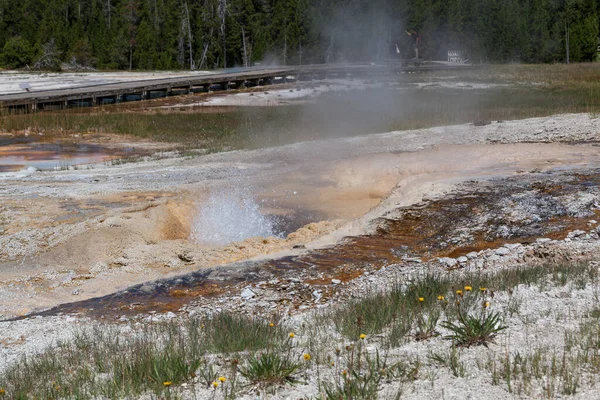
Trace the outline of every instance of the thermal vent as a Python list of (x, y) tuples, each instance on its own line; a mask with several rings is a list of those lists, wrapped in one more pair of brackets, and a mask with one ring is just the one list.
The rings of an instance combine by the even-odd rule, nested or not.
[(264, 237), (275, 236), (274, 223), (266, 216), (261, 213), (261, 209), (249, 189), (229, 187), (212, 193), (207, 201), (199, 205), (196, 216), (191, 226), (191, 239), (197, 243), (219, 245), (240, 241), (253, 237)]

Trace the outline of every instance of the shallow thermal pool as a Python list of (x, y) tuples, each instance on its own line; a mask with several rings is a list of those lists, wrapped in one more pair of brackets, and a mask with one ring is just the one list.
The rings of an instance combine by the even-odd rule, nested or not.
[(109, 160), (134, 154), (134, 149), (130, 148), (114, 149), (99, 145), (73, 141), (57, 140), (42, 140), (30, 137), (0, 137), (0, 172), (18, 171), (26, 168), (33, 167), (40, 170), (63, 169), (80, 165), (104, 162)]

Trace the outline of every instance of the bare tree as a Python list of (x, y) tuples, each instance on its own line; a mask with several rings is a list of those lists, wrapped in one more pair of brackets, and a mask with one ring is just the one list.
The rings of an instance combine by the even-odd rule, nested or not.
[(193, 39), (191, 29), (189, 10), (188, 6), (187, 1), (183, 1), (183, 8), (182, 22), (181, 30), (182, 36), (187, 34), (188, 38), (189, 59), (190, 65), (190, 70), (194, 70), (195, 68), (194, 60), (193, 55)]
[(111, 15), (112, 11), (111, 0), (107, 0), (106, 4), (106, 8), (107, 20), (108, 28), (111, 28)]
[(247, 45), (246, 41), (245, 30), (243, 26), (242, 26), (241, 32), (242, 30), (243, 51), (244, 65), (246, 67), (248, 67), (248, 56)]
[(222, 40), (223, 52), (223, 66), (226, 67), (227, 63), (226, 32), (226, 22), (227, 4), (227, 0), (219, 0), (217, 12), (221, 23), (220, 27), (220, 31)]
[(60, 53), (57, 48), (54, 39), (52, 39), (42, 46), (42, 54), (33, 66), (33, 69), (40, 70), (53, 70), (60, 69)]
[(283, 64), (286, 65), (287, 65), (287, 23), (285, 23), (284, 32), (284, 37), (283, 56)]

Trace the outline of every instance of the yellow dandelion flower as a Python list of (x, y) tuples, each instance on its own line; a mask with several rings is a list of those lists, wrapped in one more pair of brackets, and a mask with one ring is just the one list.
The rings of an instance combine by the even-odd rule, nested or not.
[(214, 387), (215, 389), (218, 388), (219, 384), (219, 382), (216, 381), (212, 382), (213, 389)]
[(483, 307), (486, 308), (488, 308), (490, 305), (490, 303), (486, 301), (486, 302), (483, 303)]
[(347, 370), (343, 370), (342, 373), (343, 376), (346, 376), (347, 374)]
[(272, 322), (270, 322), (269, 325), (269, 327), (273, 327), (276, 325)]
[(292, 338), (292, 340), (295, 336), (294, 332), (290, 332), (289, 334), (289, 338)]
[(436, 298), (440, 301), (442, 301), (446, 298), (442, 295), (440, 295)]
[(466, 291), (472, 291), (472, 287), (470, 286), (465, 286), (464, 289)]
[(166, 387), (168, 387), (172, 385), (172, 382), (170, 381), (167, 381), (163, 382), (163, 385)]
[(335, 362), (332, 361), (330, 364), (332, 368), (333, 367), (335, 366)]
[(486, 292), (487, 290), (487, 288), (483, 287), (481, 287), (480, 290), (482, 292)]
[(224, 377), (222, 376), (217, 379), (222, 383), (224, 383), (227, 379)]
[(0, 388), (0, 396), (4, 397), (2, 396), (4, 396), (6, 392), (4, 388)]
[(460, 296), (463, 296), (463, 291), (461, 290), (456, 290), (456, 294)]
[(423, 302), (426, 300), (422, 297), (420, 297), (418, 298), (419, 302)]
[(367, 336), (367, 335), (363, 333), (364, 334), (360, 334), (359, 338), (362, 340), (364, 340)]
[(304, 360), (309, 361), (310, 361), (311, 357), (311, 355), (307, 353), (306, 352), (303, 356)]

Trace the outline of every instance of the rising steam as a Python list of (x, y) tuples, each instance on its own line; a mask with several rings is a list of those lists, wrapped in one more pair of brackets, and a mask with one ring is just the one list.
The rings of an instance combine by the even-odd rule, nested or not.
[(197, 243), (216, 245), (222, 245), (247, 239), (253, 237), (262, 237), (275, 236), (273, 221), (261, 213), (260, 207), (249, 189), (236, 187), (228, 187), (212, 193), (207, 201), (199, 205), (198, 211), (191, 228), (191, 239)]

